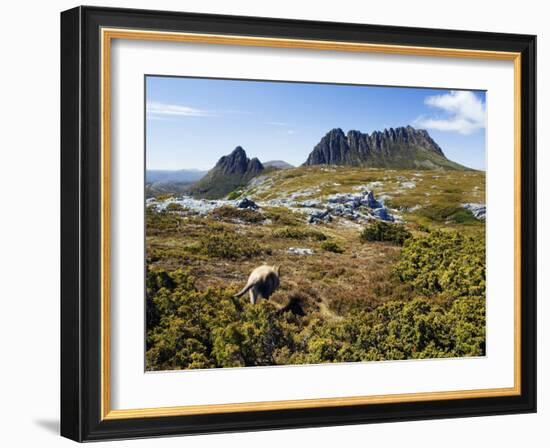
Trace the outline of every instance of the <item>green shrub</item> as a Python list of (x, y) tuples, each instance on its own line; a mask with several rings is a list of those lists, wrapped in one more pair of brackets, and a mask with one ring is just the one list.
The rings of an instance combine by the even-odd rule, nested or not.
[(230, 200), (234, 200), (238, 198), (239, 198), (242, 193), (242, 190), (238, 189), (231, 192), (227, 195), (227, 199)]
[(401, 224), (395, 224), (378, 221), (374, 221), (364, 228), (360, 235), (360, 239), (364, 242), (369, 241), (390, 242), (397, 245), (403, 245), (406, 240), (411, 237), (411, 233)]
[(291, 211), (285, 207), (271, 207), (269, 208), (265, 208), (263, 209), (265, 217), (270, 220), (275, 224), (281, 226), (294, 226), (301, 225), (303, 220), (295, 213)]
[(166, 370), (223, 367), (258, 366), (289, 364), (366, 361), (473, 356), (485, 355), (485, 299), (472, 297), (457, 298), (448, 308), (438, 305), (427, 299), (418, 298), (408, 301), (389, 301), (369, 311), (357, 308), (336, 320), (311, 311), (309, 317), (295, 317), (291, 311), (281, 312), (269, 301), (261, 300), (255, 305), (250, 305), (245, 297), (233, 298), (234, 290), (218, 289), (197, 290), (192, 276), (180, 269), (170, 272), (157, 268), (149, 268), (146, 281), (147, 315), (146, 344), (146, 370)]
[(289, 227), (284, 227), (286, 228), (278, 229), (273, 231), (272, 235), (277, 238), (282, 238), (302, 240), (309, 240), (324, 241), (328, 238), (325, 234), (317, 230), (312, 229)]
[(395, 267), (395, 271), (401, 280), (410, 283), (418, 293), (428, 296), (440, 294), (445, 294), (454, 298), (461, 297), (485, 297), (485, 239), (483, 231), (471, 236), (452, 231), (434, 231), (427, 235), (414, 238), (407, 241), (402, 251), (400, 260)]
[(426, 218), (432, 221), (440, 223), (449, 222), (460, 224), (466, 224), (479, 223), (471, 212), (472, 211), (467, 210), (462, 207), (454, 205), (442, 205), (432, 204), (432, 205), (424, 207), (417, 211), (417, 214)]
[(464, 209), (459, 209), (450, 216), (449, 219), (451, 221), (458, 224), (467, 224), (478, 223), (478, 221), (470, 210)]
[(431, 228), (430, 227), (423, 224), (417, 224), (416, 226), (416, 230), (417, 230), (420, 232), (429, 233), (431, 232)]
[(388, 302), (369, 312), (361, 311), (350, 314), (344, 320), (328, 322), (319, 320), (300, 334), (296, 345), (305, 344), (304, 350), (290, 356), (290, 363), (313, 363), (394, 360), (470, 356), (481, 356), (485, 354), (485, 301), (478, 299), (459, 299), (447, 310), (422, 299), (416, 299), (409, 302)]
[(176, 231), (180, 228), (181, 219), (178, 215), (168, 212), (165, 210), (157, 210), (157, 208), (153, 206), (146, 207), (145, 216), (146, 230), (147, 236), (153, 236), (170, 234)]
[(169, 203), (166, 207), (165, 210), (169, 212), (172, 212), (177, 211), (175, 212), (183, 211), (184, 209), (182, 205), (178, 203), (172, 202), (173, 203)]
[(214, 232), (201, 236), (195, 248), (197, 252), (209, 257), (222, 258), (234, 260), (244, 258), (249, 258), (270, 252), (270, 250), (262, 247), (253, 239), (231, 232), (222, 230), (218, 232)]
[(148, 370), (170, 370), (199, 368), (273, 365), (276, 351), (287, 344), (279, 321), (276, 308), (268, 301), (261, 301), (255, 305), (248, 304), (246, 298), (237, 299), (233, 297), (234, 291), (209, 289), (205, 291), (196, 290), (194, 279), (181, 269), (171, 272), (167, 272), (161, 269), (149, 269), (147, 276), (147, 311), (146, 366)]
[(323, 241), (321, 244), (321, 248), (326, 251), (340, 254), (344, 252), (344, 249), (335, 242), (333, 241)]
[(224, 221), (241, 221), (249, 223), (257, 223), (261, 222), (265, 219), (263, 215), (259, 212), (254, 210), (248, 209), (242, 209), (230, 206), (223, 206), (213, 210), (211, 213), (211, 216), (216, 219)]

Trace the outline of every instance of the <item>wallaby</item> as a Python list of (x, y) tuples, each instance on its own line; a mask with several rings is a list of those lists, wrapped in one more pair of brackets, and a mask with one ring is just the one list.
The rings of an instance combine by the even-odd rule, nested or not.
[(255, 304), (259, 296), (268, 299), (272, 295), (279, 286), (280, 272), (280, 266), (272, 266), (264, 265), (254, 269), (251, 273), (249, 277), (246, 285), (240, 292), (235, 295), (236, 298), (244, 295), (248, 290), (251, 304)]

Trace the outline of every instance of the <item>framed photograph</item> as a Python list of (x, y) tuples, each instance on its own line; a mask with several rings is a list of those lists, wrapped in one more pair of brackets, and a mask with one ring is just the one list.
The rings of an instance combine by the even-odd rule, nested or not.
[(61, 13), (61, 233), (62, 237), (61, 434), (78, 441), (536, 412), (536, 347), (535, 36), (88, 7), (79, 7)]

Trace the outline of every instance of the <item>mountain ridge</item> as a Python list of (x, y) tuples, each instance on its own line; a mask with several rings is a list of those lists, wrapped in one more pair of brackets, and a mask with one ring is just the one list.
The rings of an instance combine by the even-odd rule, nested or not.
[(390, 128), (383, 131), (375, 131), (370, 134), (351, 129), (346, 135), (341, 128), (334, 128), (325, 135), (309, 154), (303, 166), (322, 165), (341, 165), (396, 169), (447, 169), (462, 170), (469, 169), (448, 159), (439, 145), (434, 141), (426, 130), (416, 129), (409, 125), (405, 127)]
[(173, 182), (184, 182), (189, 183), (197, 181), (207, 173), (207, 170), (191, 169), (165, 170), (163, 169), (147, 169), (145, 179), (146, 184), (151, 184), (160, 182), (164, 183)]

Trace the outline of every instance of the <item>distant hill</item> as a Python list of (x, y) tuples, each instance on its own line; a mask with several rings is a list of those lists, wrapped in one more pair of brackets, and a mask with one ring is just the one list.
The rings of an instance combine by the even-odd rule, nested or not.
[(146, 170), (145, 188), (146, 196), (151, 197), (166, 194), (182, 194), (195, 182), (202, 178), (207, 172), (193, 169), (187, 170), (184, 169), (180, 170)]
[(441, 148), (431, 137), (426, 130), (418, 130), (410, 126), (387, 129), (383, 131), (376, 131), (369, 135), (353, 129), (346, 134), (339, 128), (329, 131), (314, 148), (303, 165), (340, 165), (395, 169), (440, 169), (463, 170), (467, 168), (446, 158)]
[(246, 185), (250, 179), (258, 175), (264, 171), (264, 165), (256, 158), (249, 159), (246, 153), (242, 147), (238, 146), (229, 154), (220, 158), (214, 167), (201, 179), (190, 187), (187, 191), (191, 196), (211, 199), (222, 198), (232, 191), (239, 187)]
[(289, 169), (294, 168), (294, 166), (282, 160), (271, 160), (273, 161), (264, 162), (263, 165), (266, 168), (285, 169)]
[(178, 183), (182, 182), (186, 183), (195, 182), (204, 176), (208, 172), (195, 169), (183, 169), (179, 170), (146, 170), (146, 184), (159, 183), (157, 182), (166, 183)]

